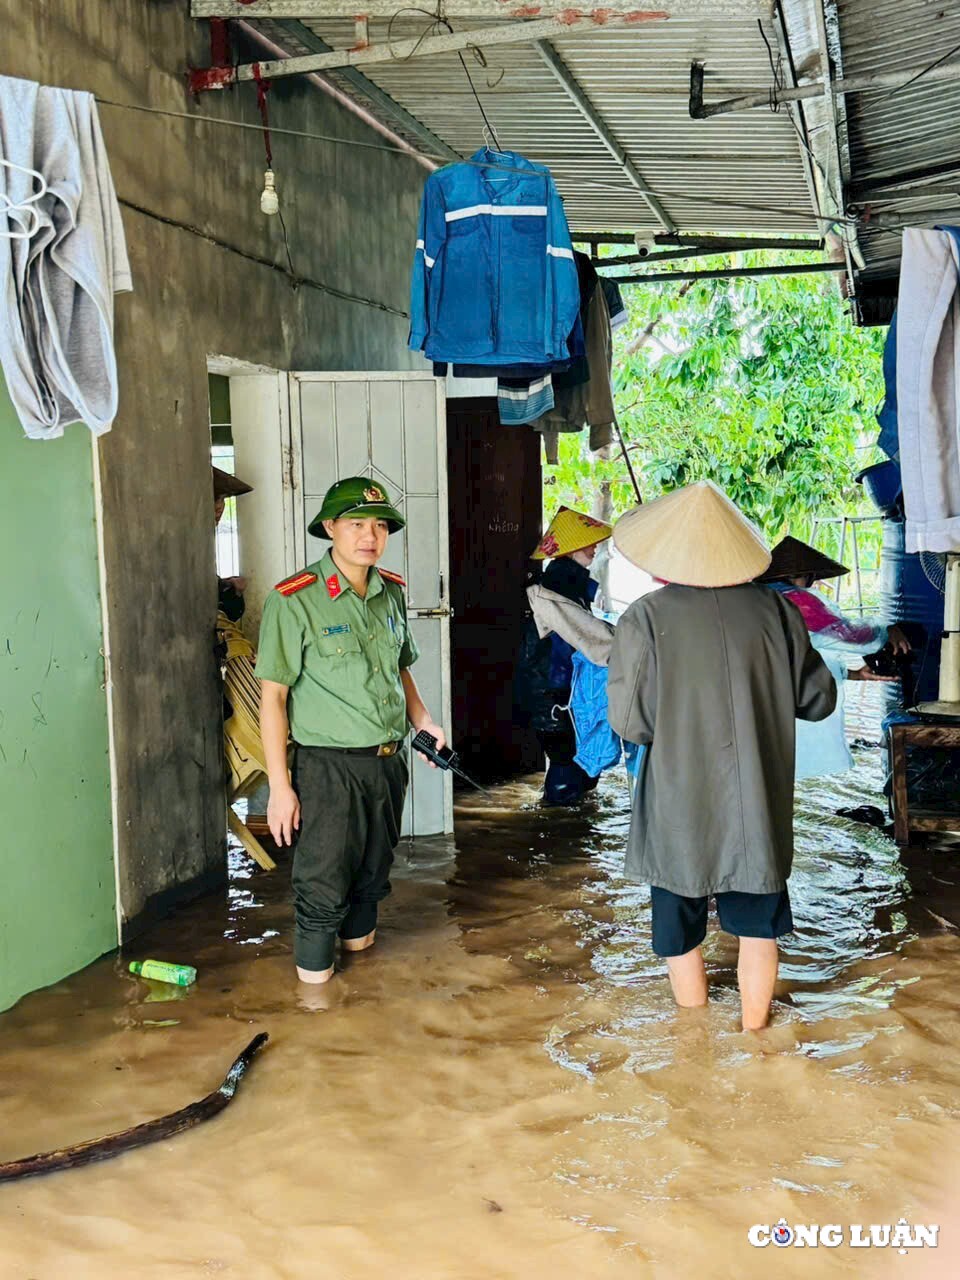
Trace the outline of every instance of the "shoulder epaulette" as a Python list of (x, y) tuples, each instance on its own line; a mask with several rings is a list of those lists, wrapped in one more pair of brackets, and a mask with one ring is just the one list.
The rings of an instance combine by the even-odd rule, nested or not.
[(407, 584), (401, 576), (391, 571), (380, 568), (378, 571), (383, 579), (398, 585), (405, 589)]
[(289, 578), (278, 583), (275, 588), (280, 594), (286, 597), (290, 596), (310, 585), (318, 581), (317, 574), (307, 571), (302, 571)]

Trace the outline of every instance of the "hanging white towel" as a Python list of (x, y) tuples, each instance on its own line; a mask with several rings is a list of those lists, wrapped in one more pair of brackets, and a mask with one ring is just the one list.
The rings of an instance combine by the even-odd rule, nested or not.
[(960, 552), (960, 315), (960, 281), (956, 240), (945, 231), (911, 228), (904, 231), (897, 319), (897, 397), (900, 453), (906, 520), (906, 547), (908, 551)]
[[(29, 174), (0, 165), (0, 359), (11, 398), (28, 437), (48, 439), (62, 435), (65, 426), (84, 421), (96, 435), (109, 430), (118, 406), (117, 366), (113, 340), (113, 293), (132, 289), (124, 232), (93, 95), (40, 85), (0, 75), (0, 158), (43, 175), (49, 190), (38, 203), (24, 205), (37, 186)], [(32, 229), (28, 239), (9, 238), (3, 231)], [(37, 220), (26, 210), (37, 210)]]

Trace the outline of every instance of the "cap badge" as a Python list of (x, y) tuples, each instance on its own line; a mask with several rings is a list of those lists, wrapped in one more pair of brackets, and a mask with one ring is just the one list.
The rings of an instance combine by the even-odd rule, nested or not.
[(381, 490), (375, 486), (371, 486), (363, 490), (364, 497), (368, 502), (381, 503), (386, 501), (385, 496)]

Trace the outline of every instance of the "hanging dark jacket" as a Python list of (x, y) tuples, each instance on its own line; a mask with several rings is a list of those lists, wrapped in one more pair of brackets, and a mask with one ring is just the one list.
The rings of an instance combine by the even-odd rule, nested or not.
[[(554, 633), (540, 639), (534, 620), (530, 619), (525, 625), (515, 672), (514, 701), (522, 720), (537, 732), (549, 732), (558, 728), (558, 721), (552, 714), (554, 706), (566, 706), (569, 702), (573, 668), (573, 648)], [(543, 574), (542, 585), (589, 610), (598, 589), (587, 568), (568, 557), (560, 557), (550, 562)]]

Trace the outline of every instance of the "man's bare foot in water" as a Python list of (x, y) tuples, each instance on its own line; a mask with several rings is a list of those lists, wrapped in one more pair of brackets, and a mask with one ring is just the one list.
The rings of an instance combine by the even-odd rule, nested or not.
[(358, 938), (342, 940), (342, 946), (344, 950), (352, 952), (357, 952), (365, 950), (373, 946), (375, 942), (376, 929), (374, 929), (365, 936)]
[(329, 968), (319, 971), (307, 970), (297, 965), (297, 973), (300, 981), (309, 984), (320, 984), (328, 982), (334, 973), (334, 967), (332, 964)]

